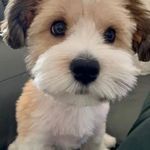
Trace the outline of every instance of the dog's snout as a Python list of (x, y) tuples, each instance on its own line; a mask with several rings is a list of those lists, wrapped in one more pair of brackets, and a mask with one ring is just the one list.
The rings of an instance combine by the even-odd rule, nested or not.
[(96, 80), (99, 74), (100, 70), (100, 65), (98, 61), (94, 59), (86, 58), (76, 58), (78, 59), (74, 59), (71, 63), (70, 68), (73, 75), (75, 79), (76, 80), (84, 85), (88, 85)]

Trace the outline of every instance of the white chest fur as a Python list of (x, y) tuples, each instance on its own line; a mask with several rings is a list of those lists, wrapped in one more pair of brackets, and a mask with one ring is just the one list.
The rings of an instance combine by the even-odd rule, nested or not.
[(33, 121), (34, 126), (35, 124), (36, 133), (42, 135), (42, 134), (47, 136), (44, 138), (49, 139), (49, 143), (56, 145), (60, 145), (63, 147), (71, 147), (78, 148), (79, 146), (87, 141), (89, 137), (93, 136), (96, 132), (101, 132), (101, 129), (104, 130), (104, 125), (106, 121), (107, 116), (109, 109), (109, 103), (100, 103), (96, 106), (90, 106), (78, 107), (71, 105), (67, 105), (56, 101), (51, 97), (47, 96), (47, 98), (42, 100), (42, 102), (40, 99), (40, 105), (39, 105), (37, 110), (31, 115), (36, 119), (38, 118), (38, 124), (37, 121)]

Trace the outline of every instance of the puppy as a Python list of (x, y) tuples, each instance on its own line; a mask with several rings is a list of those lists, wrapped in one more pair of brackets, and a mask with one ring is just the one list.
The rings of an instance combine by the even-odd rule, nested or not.
[(27, 57), (26, 59), (27, 67), (32, 77), (25, 86), (22, 94), (17, 103), (16, 113), (16, 117), (18, 125), (18, 135), (14, 143), (10, 145), (9, 150), (71, 150), (75, 149), (88, 150), (108, 150), (110, 146), (115, 143), (115, 139), (105, 134), (106, 123), (107, 115), (109, 111), (109, 102), (124, 97), (136, 85), (136, 77), (140, 71), (134, 66), (133, 55), (135, 51), (138, 55), (140, 60), (145, 61), (150, 60), (150, 24), (149, 11), (145, 10), (142, 4), (139, 0), (44, 0), (10, 0), (6, 10), (5, 22), (3, 26), (5, 32), (4, 39), (11, 47), (15, 49), (27, 46)]

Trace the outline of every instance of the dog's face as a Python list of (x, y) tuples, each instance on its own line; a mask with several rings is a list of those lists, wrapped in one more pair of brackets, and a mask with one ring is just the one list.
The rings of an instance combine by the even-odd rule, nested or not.
[(71, 94), (91, 94), (98, 97), (99, 99), (103, 98), (112, 99), (126, 95), (127, 91), (135, 84), (135, 78), (136, 70), (132, 63), (130, 52), (132, 40), (132, 35), (135, 30), (135, 23), (130, 19), (129, 12), (121, 7), (122, 3), (117, 1), (110, 2), (105, 0), (101, 1), (97, 1), (65, 0), (60, 1), (54, 0), (49, 1), (45, 1), (41, 6), (42, 8), (40, 12), (35, 18), (29, 30), (28, 42), (30, 51), (29, 60), (31, 60), (33, 65), (32, 73), (35, 78), (35, 83), (43, 90), (51, 94), (65, 94), (63, 93)]
[[(29, 67), (34, 78), (35, 84), (44, 91), (55, 96), (59, 95), (85, 95), (97, 97), (99, 99), (114, 99), (122, 97), (126, 95), (128, 91), (130, 91), (135, 84), (138, 71), (134, 66), (132, 59), (133, 52), (132, 48), (139, 52), (143, 59), (149, 59), (149, 46), (146, 42), (150, 36), (145, 33), (145, 28), (149, 28), (148, 26), (144, 27), (142, 21), (146, 20), (148, 24), (150, 22), (147, 17), (147, 12), (143, 9), (138, 1), (126, 0), (60, 0), (38, 0), (40, 1), (35, 0), (31, 2), (22, 0), (22, 3), (17, 0), (15, 2), (8, 13), (8, 33), (7, 38), (8, 42), (12, 47), (17, 48), (23, 45), (26, 39), (29, 52), (27, 59), (27, 64)], [(23, 9), (25, 9), (24, 13), (19, 13), (20, 18), (12, 25), (14, 17), (11, 12), (17, 8), (17, 5)], [(142, 51), (139, 47), (146, 43), (147, 47)], [(138, 13), (136, 10), (143, 13), (138, 19), (136, 15)], [(13, 40), (14, 35), (18, 42)], [(132, 4), (135, 4), (135, 8), (133, 8)], [(19, 26), (15, 28), (14, 24)], [(18, 14), (16, 10), (15, 15)]]

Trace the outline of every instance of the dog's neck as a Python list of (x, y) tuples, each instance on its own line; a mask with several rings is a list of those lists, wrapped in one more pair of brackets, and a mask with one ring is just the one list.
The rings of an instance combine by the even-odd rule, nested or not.
[(33, 115), (37, 116), (39, 113), (42, 117), (40, 123), (40, 127), (38, 128), (42, 128), (42, 132), (44, 129), (46, 133), (47, 129), (51, 135), (49, 138), (50, 140), (51, 138), (58, 144), (56, 145), (60, 145), (63, 143), (62, 142), (68, 145), (68, 140), (70, 142), (69, 143), (73, 143), (73, 145), (69, 145), (74, 147), (79, 146), (79, 147), (84, 143), (85, 143), (87, 139), (94, 135), (94, 133), (98, 131), (99, 128), (103, 128), (104, 123), (105, 124), (107, 116), (109, 109), (109, 105), (106, 101), (106, 103), (100, 103), (97, 105), (89, 106), (80, 106), (68, 104), (62, 102), (67, 100), (65, 99), (69, 97), (57, 97), (58, 99), (56, 100), (52, 96), (44, 94), (44, 97), (38, 97), (39, 101), (38, 104), (38, 108), (34, 113)]

